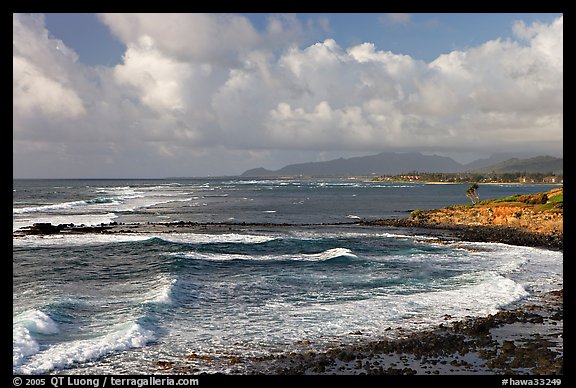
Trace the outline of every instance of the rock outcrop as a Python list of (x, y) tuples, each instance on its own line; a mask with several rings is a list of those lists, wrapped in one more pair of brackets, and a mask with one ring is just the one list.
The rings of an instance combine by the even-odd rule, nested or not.
[(416, 223), (425, 223), (438, 225), (449, 224), (472, 226), (505, 226), (529, 232), (559, 234), (563, 234), (563, 203), (561, 199), (563, 192), (563, 188), (557, 188), (545, 193), (517, 196), (496, 200), (483, 201), (472, 206), (464, 205), (425, 211), (412, 211), (411, 219)]
[(556, 188), (548, 192), (528, 195), (520, 195), (494, 200), (483, 201), (474, 205), (461, 205), (438, 209), (428, 210), (413, 210), (410, 217), (399, 219), (390, 219), (366, 222), (361, 223), (365, 225), (375, 225), (405, 227), (413, 227), (431, 229), (442, 229), (454, 231), (457, 236), (465, 240), (472, 241), (500, 242), (517, 245), (534, 246), (558, 249), (563, 249), (563, 188)]

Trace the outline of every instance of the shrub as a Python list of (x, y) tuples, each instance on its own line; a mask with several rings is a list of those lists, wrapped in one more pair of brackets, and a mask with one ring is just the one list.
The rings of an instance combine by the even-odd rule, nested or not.
[(411, 212), (411, 217), (416, 219), (421, 217), (424, 216), (424, 211), (420, 209), (416, 209)]

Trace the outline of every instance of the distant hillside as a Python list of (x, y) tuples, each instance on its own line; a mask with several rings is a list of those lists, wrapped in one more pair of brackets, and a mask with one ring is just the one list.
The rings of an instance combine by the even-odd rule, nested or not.
[(481, 173), (488, 173), (492, 172), (497, 173), (512, 173), (516, 172), (537, 173), (551, 173), (559, 175), (563, 174), (563, 158), (558, 158), (550, 156), (539, 156), (525, 159), (513, 158), (485, 167), (470, 171)]
[(454, 172), (461, 171), (463, 166), (450, 158), (434, 155), (424, 155), (420, 153), (404, 153), (385, 152), (375, 155), (349, 158), (347, 159), (341, 158), (329, 161), (319, 162), (312, 162), (289, 165), (275, 171), (259, 168), (249, 170), (243, 173), (242, 177), (285, 176), (310, 176), (315, 177), (348, 176), (393, 175), (415, 171), (424, 172)]
[(439, 172), (446, 173), (467, 172), (488, 173), (511, 173), (515, 172), (538, 173), (551, 173), (559, 175), (563, 174), (563, 159), (550, 156), (540, 156), (525, 158), (511, 157), (512, 154), (497, 154), (485, 159), (481, 159), (465, 165), (459, 163), (450, 158), (434, 155), (424, 155), (420, 153), (406, 153), (384, 152), (379, 154), (361, 157), (343, 158), (328, 161), (293, 164), (284, 167), (278, 170), (269, 170), (261, 167), (245, 171), (241, 176), (246, 177), (293, 176), (321, 177), (346, 176), (395, 175), (412, 172), (429, 173)]
[(464, 165), (464, 171), (475, 171), (486, 168), (513, 158), (520, 159), (525, 159), (535, 157), (540, 155), (532, 153), (523, 153), (515, 152), (513, 153), (495, 153), (490, 156), (491, 157), (478, 159), (474, 161)]

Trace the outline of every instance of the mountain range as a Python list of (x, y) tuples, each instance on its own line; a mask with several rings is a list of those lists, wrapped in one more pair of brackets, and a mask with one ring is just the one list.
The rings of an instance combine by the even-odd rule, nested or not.
[(338, 176), (361, 176), (384, 175), (395, 175), (412, 172), (430, 173), (439, 172), (447, 173), (468, 172), (487, 173), (485, 172), (505, 173), (509, 172), (546, 173), (563, 174), (563, 158), (548, 156), (537, 156), (525, 158), (514, 157), (510, 154), (495, 154), (489, 158), (477, 160), (467, 164), (461, 164), (451, 158), (437, 155), (425, 155), (415, 152), (404, 153), (388, 152), (383, 152), (375, 155), (347, 158), (341, 158), (328, 161), (292, 164), (275, 171), (262, 168), (249, 169), (240, 175), (244, 177), (297, 176), (323, 177)]

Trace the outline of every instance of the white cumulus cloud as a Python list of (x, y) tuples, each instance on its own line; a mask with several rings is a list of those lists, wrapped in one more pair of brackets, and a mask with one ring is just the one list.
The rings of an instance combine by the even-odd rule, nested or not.
[[(379, 48), (369, 41), (345, 48), (332, 38), (302, 47), (298, 43), (307, 28), (293, 15), (271, 15), (262, 31), (258, 31), (245, 16), (222, 14), (104, 14), (98, 16), (127, 47), (121, 63), (113, 67), (92, 67), (79, 62), (76, 53), (47, 31), (42, 15), (13, 15), (13, 95), (15, 172), (25, 176), (41, 170), (45, 176), (56, 170), (72, 175), (125, 176), (155, 176), (233, 174), (266, 163), (296, 162), (304, 155), (413, 150), (441, 152), (485, 152), (534, 150), (553, 153), (561, 150), (563, 130), (563, 16), (548, 24), (514, 22), (514, 39), (496, 39), (468, 49), (445, 53), (429, 63)], [(387, 16), (400, 23), (410, 23), (409, 15)], [(329, 29), (330, 23), (324, 16), (314, 23)]]
[(49, 116), (55, 118), (72, 118), (80, 116), (85, 113), (85, 108), (82, 100), (75, 89), (74, 80), (74, 74), (69, 72), (77, 60), (77, 56), (60, 41), (48, 38), (47, 32), (43, 28), (43, 18), (39, 16), (32, 16), (14, 15), (13, 20), (13, 109), (16, 116), (29, 116), (34, 115)]

